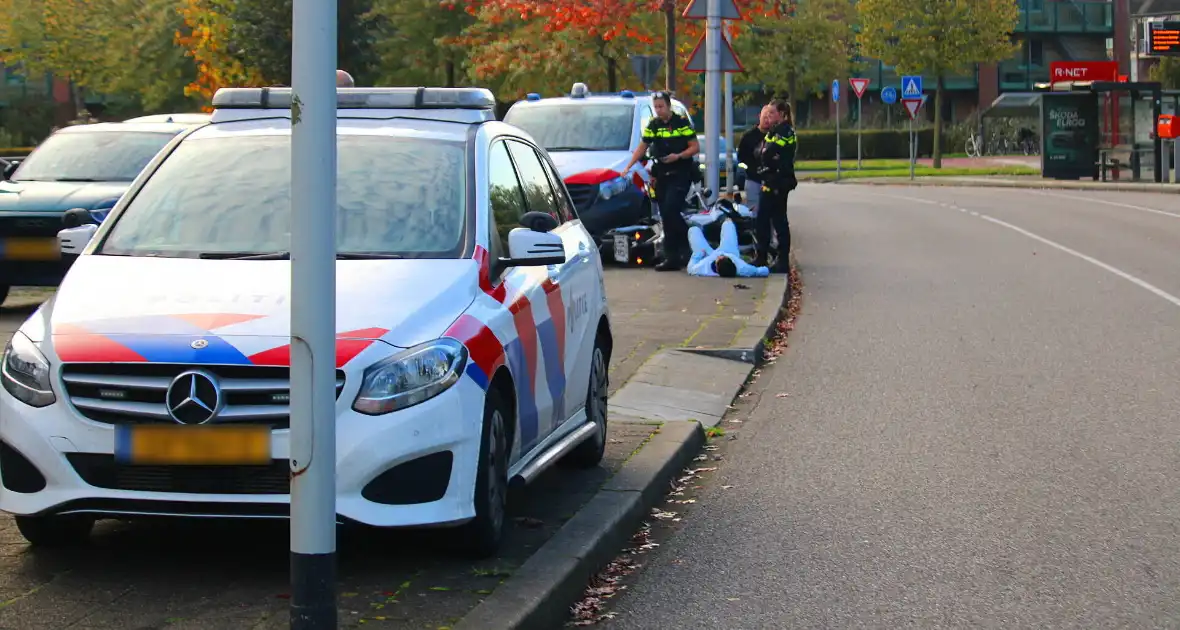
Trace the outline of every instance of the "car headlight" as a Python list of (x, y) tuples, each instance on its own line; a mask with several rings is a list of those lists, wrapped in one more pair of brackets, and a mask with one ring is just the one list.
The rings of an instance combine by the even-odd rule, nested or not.
[(623, 193), (626, 189), (629, 183), (625, 177), (620, 176), (601, 183), (599, 194), (604, 200), (608, 200), (613, 196)]
[(413, 347), (374, 364), (365, 370), (361, 386), (353, 405), (355, 411), (368, 415), (379, 415), (407, 408), (419, 404), (444, 392), (458, 381), (468, 357), (467, 349), (461, 342), (448, 338), (442, 338)]
[(17, 399), (33, 407), (44, 407), (54, 403), (56, 399), (50, 383), (50, 369), (48, 361), (31, 340), (21, 332), (15, 332), (4, 351), (3, 361), (0, 367), (0, 378), (6, 391)]

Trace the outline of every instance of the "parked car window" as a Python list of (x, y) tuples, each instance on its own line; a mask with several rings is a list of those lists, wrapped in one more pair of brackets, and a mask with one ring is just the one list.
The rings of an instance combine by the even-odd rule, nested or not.
[(50, 136), (23, 161), (12, 176), (12, 181), (109, 182), (132, 181), (176, 134), (172, 133), (131, 131), (62, 132)]

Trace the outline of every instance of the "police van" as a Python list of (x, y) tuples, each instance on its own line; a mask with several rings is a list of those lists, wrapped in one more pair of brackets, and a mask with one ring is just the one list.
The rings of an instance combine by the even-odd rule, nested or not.
[[(643, 222), (651, 216), (650, 200), (642, 190), (650, 175), (643, 168), (629, 174), (620, 173), (642, 140), (642, 131), (654, 115), (651, 92), (591, 93), (585, 83), (575, 83), (568, 96), (545, 98), (535, 92), (513, 105), (505, 115), (504, 122), (527, 131), (548, 153), (558, 168), (583, 223), (600, 243), (610, 243), (608, 232), (614, 228)], [(683, 103), (673, 98), (672, 110), (692, 122), (691, 116)]]

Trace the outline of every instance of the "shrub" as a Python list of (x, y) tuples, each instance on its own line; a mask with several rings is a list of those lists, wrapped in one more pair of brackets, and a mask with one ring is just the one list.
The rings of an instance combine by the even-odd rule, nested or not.
[[(909, 131), (896, 130), (864, 129), (862, 133), (862, 157), (866, 159), (904, 159), (909, 157), (908, 145)], [(834, 129), (807, 129), (797, 131), (798, 141), (797, 160), (836, 160), (836, 134)], [(846, 131), (842, 129), (840, 136), (841, 158), (846, 159), (855, 159), (857, 155), (857, 134), (855, 130)], [(916, 129), (919, 157), (932, 155), (933, 139), (933, 128)]]

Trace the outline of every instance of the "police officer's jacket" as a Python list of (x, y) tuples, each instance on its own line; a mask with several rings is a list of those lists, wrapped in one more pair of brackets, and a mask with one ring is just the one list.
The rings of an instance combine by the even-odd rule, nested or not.
[(666, 123), (657, 116), (652, 118), (643, 131), (642, 138), (649, 148), (649, 154), (653, 159), (652, 173), (657, 180), (679, 178), (691, 179), (696, 163), (692, 158), (683, 158), (669, 164), (662, 163), (658, 160), (673, 153), (680, 153), (688, 149), (690, 142), (696, 138), (696, 133), (690, 122), (680, 115), (673, 113)]
[(759, 173), (765, 189), (776, 192), (784, 192), (792, 190), (797, 187), (794, 165), (797, 146), (797, 137), (793, 128), (788, 122), (782, 122), (767, 133), (758, 151)]

